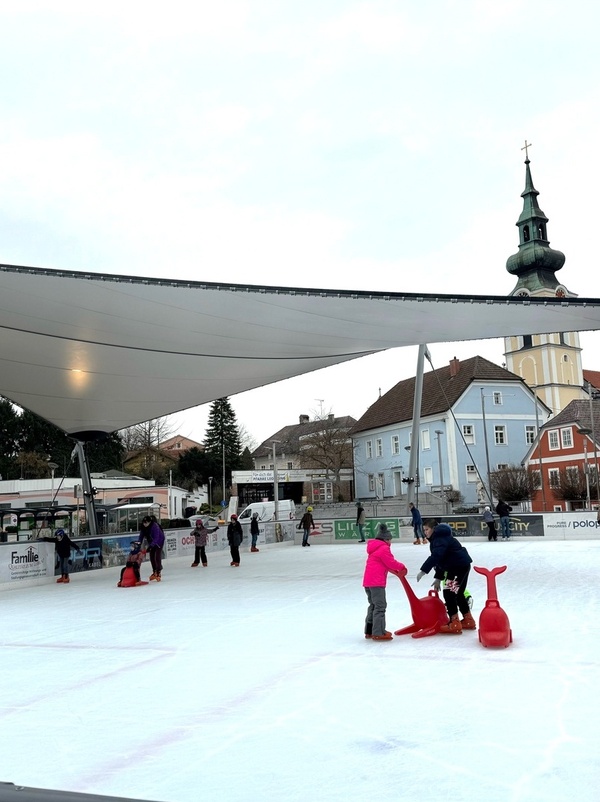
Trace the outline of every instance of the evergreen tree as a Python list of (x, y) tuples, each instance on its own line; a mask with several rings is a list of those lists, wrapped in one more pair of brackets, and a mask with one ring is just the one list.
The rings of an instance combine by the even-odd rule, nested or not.
[(18, 452), (19, 422), (19, 416), (11, 402), (4, 398), (0, 397), (0, 442), (2, 445), (0, 449), (0, 476), (4, 479), (13, 479), (19, 477), (17, 456)]
[(228, 398), (222, 398), (213, 402), (210, 409), (206, 434), (204, 439), (205, 453), (218, 460), (222, 468), (217, 476), (222, 476), (223, 448), (225, 463), (225, 479), (227, 484), (231, 484), (231, 472), (239, 468), (240, 456), (240, 436), (235, 413), (230, 404)]

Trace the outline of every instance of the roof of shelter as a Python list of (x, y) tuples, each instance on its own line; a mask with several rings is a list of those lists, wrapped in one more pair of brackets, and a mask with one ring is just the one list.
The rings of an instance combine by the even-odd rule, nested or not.
[(376, 352), (400, 346), (543, 333), (600, 329), (600, 299), (447, 295), (292, 288), (167, 280), (0, 265), (0, 394), (57, 425), (70, 435), (84, 440), (211, 401)]
[[(424, 373), (422, 395), (421, 418), (443, 413), (452, 408), (473, 381), (524, 382), (520, 377), (480, 356), (476, 356), (463, 361), (455, 360), (444, 367)], [(352, 434), (412, 420), (415, 384), (415, 376), (398, 383), (374, 403), (369, 408), (352, 429)]]

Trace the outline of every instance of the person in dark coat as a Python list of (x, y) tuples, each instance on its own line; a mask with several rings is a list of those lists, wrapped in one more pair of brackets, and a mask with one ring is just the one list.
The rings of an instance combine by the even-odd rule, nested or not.
[(414, 532), (415, 540), (413, 541), (413, 545), (426, 544), (426, 540), (423, 531), (422, 517), (418, 508), (411, 502), (409, 505), (409, 509), (411, 513), (411, 521)]
[(59, 569), (62, 575), (57, 579), (57, 583), (70, 583), (69, 572), (69, 562), (72, 548), (79, 553), (83, 552), (69, 537), (62, 528), (55, 530), (54, 536), (50, 537), (43, 537), (39, 539), (48, 542), (54, 542), (55, 546), (55, 550), (59, 559)]
[[(466, 549), (455, 537), (449, 525), (429, 519), (424, 524), (424, 533), (430, 544), (430, 556), (426, 559), (417, 575), (417, 582), (433, 568), (435, 569), (433, 587), (439, 593), (442, 580), (446, 580), (444, 585), (443, 594), (450, 622), (440, 628), (440, 632), (447, 634), (461, 634), (463, 629), (476, 629), (476, 625), (470, 610), (468, 599), (465, 592), (472, 559)], [(459, 618), (459, 609), (463, 616), (462, 622)]]
[(231, 556), (232, 559), (230, 565), (233, 566), (239, 567), (240, 563), (240, 557), (239, 548), (243, 540), (243, 530), (236, 514), (232, 514), (230, 522), (227, 529), (227, 538), (229, 543)]
[(310, 543), (308, 542), (311, 531), (316, 528), (312, 514), (313, 508), (312, 506), (308, 506), (299, 523), (297, 528), (303, 530), (303, 534), (302, 547), (309, 547)]
[(250, 532), (252, 540), (251, 545), (251, 552), (258, 552), (259, 550), (256, 545), (259, 534), (259, 528), (258, 513), (254, 512), (252, 516), (250, 524)]
[(360, 501), (356, 502), (357, 512), (356, 526), (359, 532), (359, 538), (358, 542), (366, 542), (365, 537), (365, 533), (366, 513), (362, 504)]
[(153, 572), (149, 578), (151, 580), (161, 581), (162, 565), (162, 551), (165, 539), (164, 533), (155, 516), (152, 515), (143, 517), (140, 533), (140, 541), (143, 550), (145, 539), (148, 545), (147, 550), (149, 554)]
[(140, 567), (145, 557), (145, 552), (142, 552), (140, 540), (130, 542), (130, 552), (127, 558), (125, 566), (121, 569), (120, 578), (117, 584), (118, 587), (122, 587), (123, 578), (127, 568), (132, 568), (136, 581), (136, 585), (143, 585), (147, 583), (141, 581)]
[(504, 501), (500, 499), (495, 509), (500, 519), (500, 525), (502, 540), (509, 540), (511, 532), (510, 527), (510, 520), (509, 516), (512, 511), (512, 507), (510, 506)]

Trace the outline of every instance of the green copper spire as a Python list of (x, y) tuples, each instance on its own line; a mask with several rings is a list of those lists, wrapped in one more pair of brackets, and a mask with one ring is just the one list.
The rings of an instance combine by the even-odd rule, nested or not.
[(548, 219), (538, 205), (537, 198), (539, 194), (533, 184), (527, 150), (529, 146), (526, 141), (525, 147), (526, 153), (526, 176), (525, 189), (521, 196), (524, 200), (522, 212), (516, 224), (519, 229), (519, 249), (517, 253), (510, 256), (506, 264), (507, 271), (519, 278), (512, 294), (517, 294), (525, 289), (528, 294), (540, 294), (550, 290), (554, 293), (559, 284), (554, 273), (564, 265), (565, 256), (562, 252), (550, 248), (547, 236), (547, 227)]

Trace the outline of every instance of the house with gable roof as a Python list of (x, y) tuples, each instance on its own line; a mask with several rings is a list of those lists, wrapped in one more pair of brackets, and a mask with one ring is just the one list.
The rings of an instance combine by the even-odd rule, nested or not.
[[(406, 481), (413, 479), (421, 496), (426, 493), (439, 498), (450, 491), (459, 491), (465, 506), (479, 506), (489, 502), (489, 473), (512, 464), (519, 465), (536, 437), (539, 426), (549, 418), (551, 412), (520, 377), (480, 356), (461, 361), (455, 358), (445, 367), (424, 373), (418, 444), (411, 443), (415, 377), (401, 381), (375, 402), (350, 430), (353, 442), (356, 497), (364, 500), (375, 499), (401, 500), (406, 494)], [(414, 445), (418, 448), (417, 477), (408, 477), (409, 451)]]

